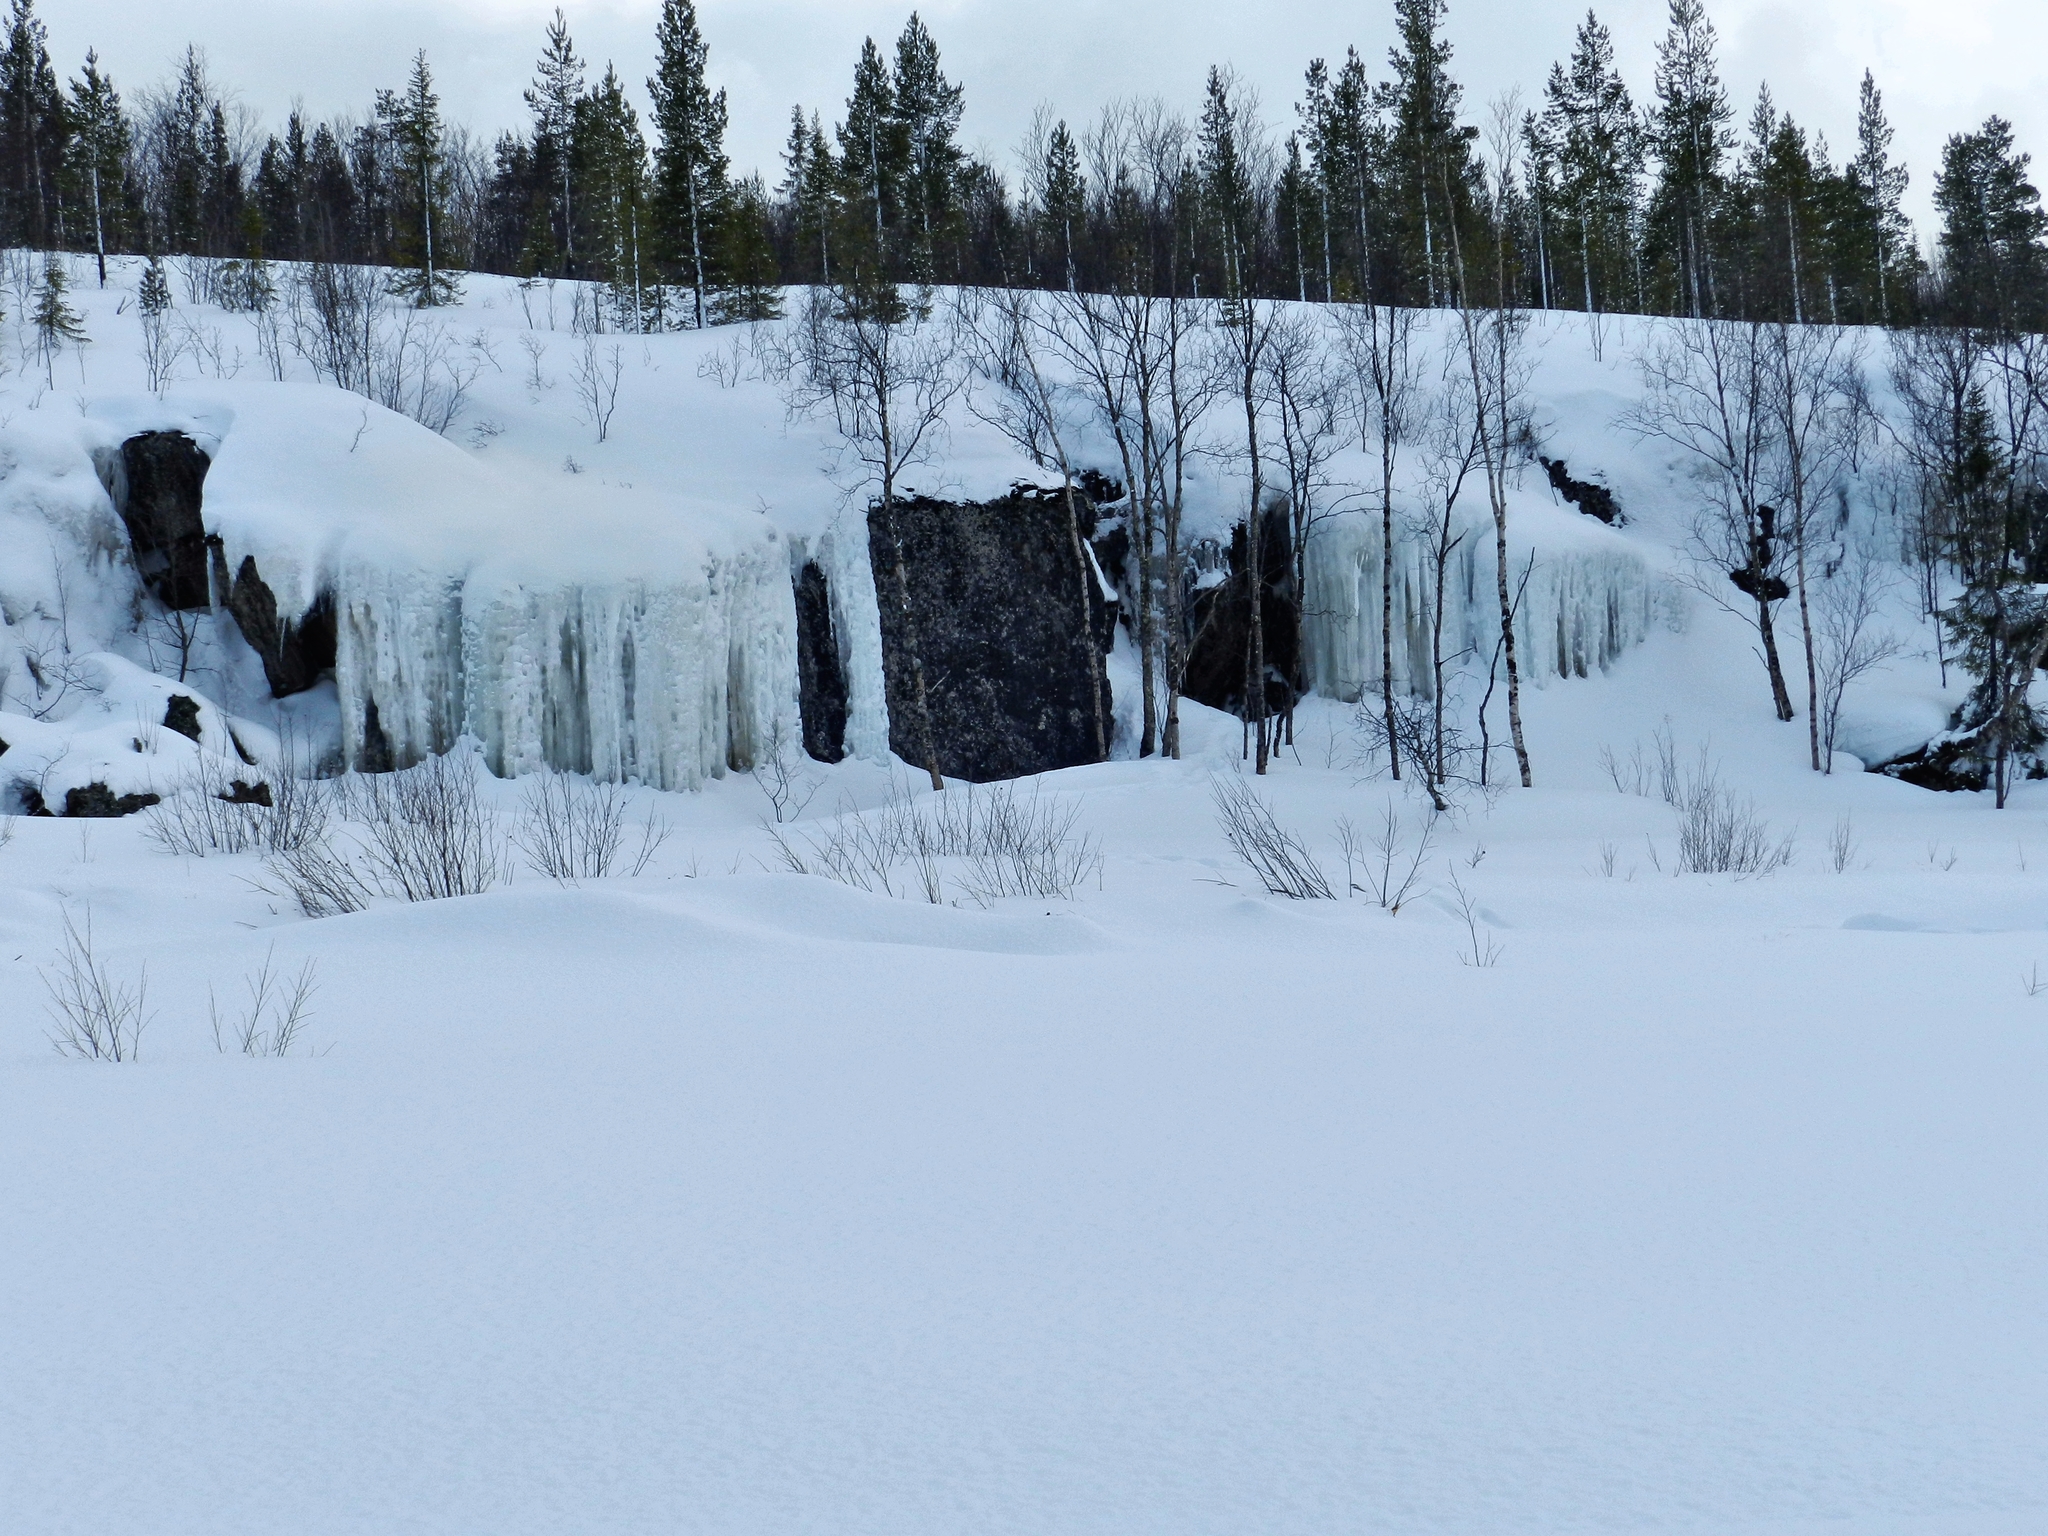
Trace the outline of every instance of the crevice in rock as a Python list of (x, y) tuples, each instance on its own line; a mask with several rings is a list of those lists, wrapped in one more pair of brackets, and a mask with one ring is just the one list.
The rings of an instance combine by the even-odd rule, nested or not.
[(797, 657), (800, 711), (804, 751), (815, 760), (831, 763), (842, 760), (849, 704), (848, 689), (835, 638), (828, 583), (818, 563), (807, 560), (794, 581), (797, 628)]

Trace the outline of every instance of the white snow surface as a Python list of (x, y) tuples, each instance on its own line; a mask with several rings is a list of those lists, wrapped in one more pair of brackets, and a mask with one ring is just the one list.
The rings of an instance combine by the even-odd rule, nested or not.
[[(1780, 726), (1741, 624), (1671, 588), (1679, 471), (1612, 432), (1626, 349), (1563, 354), (1560, 326), (1543, 363), (1554, 437), (1576, 474), (1607, 473), (1635, 521), (1617, 533), (1517, 501), (1558, 593), (1532, 621), (1571, 675), (1524, 695), (1536, 788), (1465, 798), (1398, 914), (1362, 898), (1296, 903), (1265, 894), (1229, 852), (1211, 810), (1211, 777), (1236, 771), (1238, 722), (1189, 706), (1185, 762), (1115, 760), (1038, 780), (1102, 844), (1103, 868), (1068, 900), (902, 901), (779, 869), (756, 782), (716, 770), (720, 682), (749, 580), (787, 596), (788, 550), (818, 553), (840, 586), (866, 548), (797, 432), (692, 372), (705, 338), (649, 341), (650, 362), (761, 463), (749, 498), (649, 389), (624, 393), (610, 444), (574, 442), (561, 406), (527, 409), (511, 344), (484, 408), (506, 431), (474, 451), (422, 439), (361, 403), (301, 386), (195, 385), (161, 404), (225, 426), (207, 505), (285, 569), (334, 571), (370, 622), (445, 626), (390, 652), (460, 670), (397, 692), (499, 727), (497, 761), (524, 768), (616, 727), (548, 719), (550, 634), (593, 656), (629, 632), (698, 659), (661, 732), (676, 768), (638, 771), (627, 819), (673, 827), (644, 874), (559, 887), (529, 871), (482, 895), (310, 920), (268, 892), (261, 855), (174, 857), (124, 821), (0, 820), (0, 1530), (11, 1536), (565, 1536), (569, 1533), (1379, 1533), (1383, 1536), (2021, 1536), (2048, 1524), (2048, 784), (2020, 784), (2009, 809), (1806, 761), (1805, 720)], [(0, 588), (10, 645), (41, 644), (65, 612), (95, 683), (9, 749), (116, 761), (173, 684), (142, 672), (113, 515), (84, 455), (159, 406), (28, 390), (17, 367), (0, 436)], [(1674, 812), (1606, 775), (1661, 730), (1719, 767), (1797, 855), (1770, 877), (1673, 876)], [(1360, 769), (1351, 710), (1312, 700), (1261, 791), (1335, 878), (1338, 821), (1420, 823), (1420, 803)], [(124, 985), (146, 973), (152, 1016), (138, 1061), (87, 1065), (51, 1052), (45, 990), (68, 914)], [(1849, 751), (1936, 728), (1955, 699), (1902, 607), (1908, 652), (1849, 696)], [(281, 1061), (216, 1051), (208, 997), (230, 1020), (263, 964), (317, 979), (306, 1047)], [(202, 743), (159, 731), (160, 753), (279, 750), (250, 657), (209, 628)], [(885, 722), (855, 714), (864, 758), (801, 770), (816, 791), (792, 832), (816, 834), (889, 794)], [(294, 402), (306, 457), (347, 492), (235, 466), (236, 433)], [(626, 525), (670, 566), (658, 579), (573, 529)], [(117, 369), (117, 323), (91, 295), (87, 383)], [(765, 645), (723, 680), (725, 713), (788, 660)], [(477, 280), (463, 324), (518, 320), (517, 300)], [(1347, 533), (1338, 573), (1374, 565), (1369, 529)], [(341, 705), (314, 695), (276, 722), (307, 730)], [(503, 496), (499, 546), (463, 539)], [(404, 475), (432, 476), (450, 511), (426, 507)], [(25, 729), (13, 673), (0, 740)], [(509, 820), (526, 786), (484, 783)]]

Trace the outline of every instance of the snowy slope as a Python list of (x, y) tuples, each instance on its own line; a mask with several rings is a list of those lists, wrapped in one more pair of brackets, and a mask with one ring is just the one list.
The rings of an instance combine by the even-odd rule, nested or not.
[[(107, 290), (78, 288), (92, 344), (0, 383), (13, 414), (0, 438), (33, 456), (0, 482), (0, 524), (17, 529), (0, 572), (0, 621), (55, 611), (63, 567), (100, 602), (88, 626), (97, 645), (154, 660), (134, 631), (132, 586), (120, 580), (121, 530), (91, 472), (138, 431), (183, 430), (214, 459), (205, 487), (206, 529), (221, 536), (231, 568), (250, 556), (289, 616), (330, 592), (340, 619), (334, 721), (301, 721), (353, 763), (362, 759), (371, 707), (399, 762), (475, 735), (499, 774), (547, 766), (684, 788), (748, 762), (796, 709), (791, 563), (816, 557), (831, 580), (850, 695), (849, 749), (881, 761), (888, 739), (860, 478), (821, 422), (791, 419), (757, 359), (774, 332), (615, 337), (576, 329), (580, 285), (469, 278), (465, 302), (423, 321), (412, 353), (426, 378), (467, 380), (465, 402), (444, 437), (357, 395), (309, 381), (310, 366), (252, 316), (187, 302), (169, 314), (167, 333), (188, 343), (160, 397), (143, 392), (137, 262), (121, 262)], [(1561, 505), (1537, 476), (1514, 495), (1511, 559), (1536, 558), (1521, 618), (1530, 679), (1581, 676), (1639, 642), (1658, 620), (1657, 554)], [(1354, 447), (1330, 463), (1332, 516), (1312, 538), (1308, 656), (1319, 691), (1348, 698), (1378, 678), (1379, 527), (1347, 492), (1377, 475)], [(1616, 347), (1592, 358), (1586, 337), (1565, 326), (1536, 338), (1561, 442), (1595, 446), (1583, 474), (1628, 458), (1607, 428), (1622, 387)], [(961, 397), (931, 460), (906, 474), (908, 487), (944, 497), (993, 497), (1018, 479), (1045, 477)], [(1482, 494), (1473, 485), (1458, 516), (1467, 535), (1446, 605), (1451, 648), (1490, 652), (1498, 629)], [(1398, 681), (1427, 689), (1430, 592), (1416, 540), (1404, 536), (1397, 562)], [(1195, 456), (1186, 538), (1226, 538), (1249, 493), (1228, 455)], [(237, 635), (208, 625), (205, 687), (232, 711), (272, 716)], [(616, 363), (621, 374), (603, 442), (577, 380)], [(1077, 457), (1113, 467), (1114, 446), (1077, 419)], [(1404, 528), (1421, 500), (1419, 452), (1403, 465)], [(1232, 441), (1231, 411), (1215, 406), (1203, 442), (1221, 449)], [(0, 669), (18, 643), (0, 628)], [(1424, 325), (1425, 355), (1447, 340)]]

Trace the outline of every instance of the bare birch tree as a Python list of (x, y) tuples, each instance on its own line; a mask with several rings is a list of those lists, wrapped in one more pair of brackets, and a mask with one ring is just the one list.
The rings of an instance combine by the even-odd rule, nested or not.
[(829, 414), (844, 447), (847, 489), (873, 488), (876, 510), (889, 547), (916, 712), (919, 747), (934, 791), (943, 791), (921, 644), (896, 512), (900, 477), (909, 466), (931, 462), (944, 443), (947, 411), (967, 380), (953, 328), (936, 316), (929, 289), (905, 293), (888, 283), (812, 288), (794, 326), (787, 366), (779, 366), (787, 407), (793, 415)]
[(1056, 467), (1060, 475), (1070, 551), (1074, 563), (1080, 629), (1087, 658), (1096, 758), (1105, 761), (1109, 757), (1110, 731), (1101, 699), (1104, 691), (1102, 657), (1094, 626), (1097, 567), (1084, 539), (1077, 502), (1076, 468), (1066, 448), (1069, 437), (1061, 394), (1050, 382), (1040, 360), (1049, 343), (1056, 347), (1060, 336), (1056, 318), (1029, 290), (1007, 289), (987, 291), (961, 289), (955, 323), (979, 375), (997, 387), (989, 403), (974, 402), (975, 415), (997, 428), (1038, 465)]
[[(1412, 342), (1413, 311), (1370, 305), (1342, 307), (1336, 312), (1342, 347), (1359, 385), (1356, 395), (1361, 443), (1367, 453), (1376, 456), (1380, 470), (1379, 503), (1381, 518), (1381, 679), (1383, 717), (1391, 722), (1395, 712), (1392, 648), (1392, 603), (1394, 560), (1394, 486), (1400, 449), (1412, 433), (1422, 370)], [(1398, 743), (1389, 735), (1390, 773), (1398, 781), (1401, 775)]]
[(1789, 722), (1795, 714), (1785, 680), (1773, 623), (1774, 606), (1792, 594), (1780, 571), (1784, 544), (1775, 509), (1764, 501), (1773, 441), (1769, 399), (1770, 357), (1766, 327), (1760, 323), (1677, 320), (1659, 328), (1650, 346), (1637, 358), (1644, 389), (1640, 400), (1621, 415), (1621, 424), (1642, 440), (1661, 440), (1679, 449), (1703, 482), (1707, 500), (1693, 518), (1690, 542), (1695, 591), (1755, 627), (1778, 719)]
[(1798, 600), (1807, 684), (1811, 767), (1824, 770), (1821, 685), (1809, 588), (1809, 546), (1816, 540), (1821, 509), (1831, 500), (1863, 429), (1855, 375), (1862, 351), (1854, 333), (1836, 327), (1777, 325), (1767, 327), (1765, 338), (1769, 367), (1768, 400), (1773, 442), (1772, 475), (1779, 528), (1788, 530), (1793, 546), (1794, 590)]
[[(1527, 392), (1532, 370), (1524, 348), (1527, 314), (1517, 309), (1510, 233), (1516, 196), (1514, 181), (1521, 116), (1518, 97), (1511, 93), (1495, 104), (1487, 126), (1486, 216), (1493, 235), (1494, 259), (1487, 305), (1474, 304), (1471, 284), (1461, 281), (1458, 314), (1470, 377), (1476, 439), (1494, 523), (1498, 612), (1507, 684), (1510, 733), (1523, 788), (1532, 787), (1532, 773), (1520, 712), (1520, 669), (1514, 625), (1517, 604), (1510, 589), (1507, 490), (1526, 460), (1532, 440)], [(1455, 219), (1449, 223), (1461, 274), (1466, 266)]]

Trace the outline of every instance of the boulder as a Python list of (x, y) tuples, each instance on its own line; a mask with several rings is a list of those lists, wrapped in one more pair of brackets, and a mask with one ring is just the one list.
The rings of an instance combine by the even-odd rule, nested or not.
[(144, 432), (122, 444), (119, 476), (114, 480), (114, 504), (127, 530), (137, 572), (147, 589), (167, 607), (182, 610), (206, 609), (210, 603), (205, 537), (201, 522), (202, 488), (211, 460), (184, 432)]
[[(1023, 776), (1102, 759), (1095, 732), (1098, 706), (1106, 735), (1113, 720), (1111, 695), (1099, 661), (1112, 642), (1116, 607), (1085, 547), (1097, 521), (1094, 502), (1077, 489), (1085, 561), (1077, 568), (1063, 491), (1020, 484), (998, 500), (971, 504), (911, 496), (894, 503), (893, 530), (878, 504), (869, 511), (871, 557), (879, 604), (892, 749), (913, 764), (925, 761), (909, 649), (913, 630), (924, 671), (940, 772), (977, 782)], [(895, 575), (898, 538), (907, 577), (908, 613)]]

